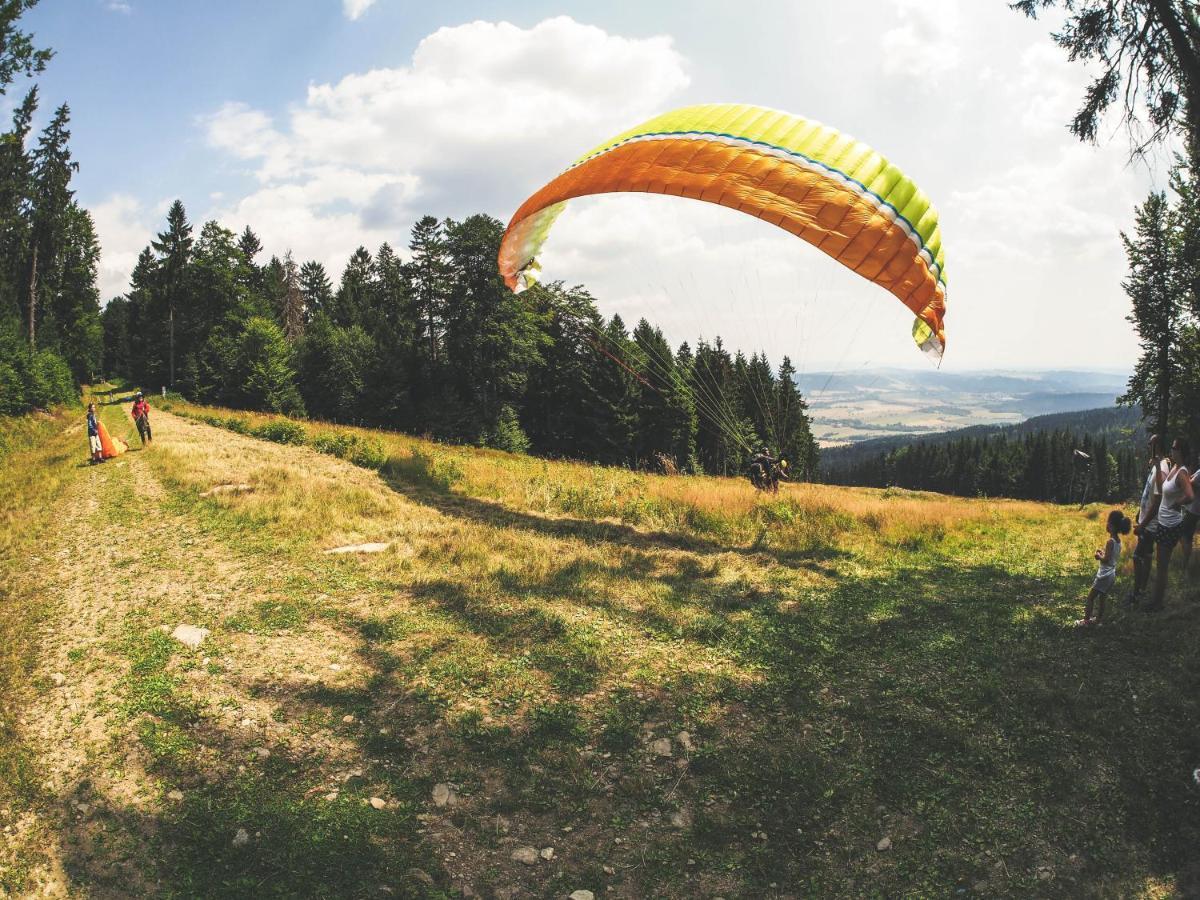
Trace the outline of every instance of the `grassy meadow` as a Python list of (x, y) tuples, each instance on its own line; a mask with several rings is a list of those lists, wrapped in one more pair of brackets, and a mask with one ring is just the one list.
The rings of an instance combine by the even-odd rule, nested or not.
[[(658, 476), (440, 444), (400, 435), (152, 400), (156, 443), (142, 451), (124, 405), (105, 406), (102, 416), (132, 451), (101, 466), (88, 467), (81, 411), (0, 426), (0, 697), (0, 894), (70, 896), (566, 897), (583, 889), (598, 897), (1191, 896), (1200, 892), (1200, 794), (1190, 774), (1200, 764), (1198, 587), (1175, 572), (1167, 610), (1156, 617), (1118, 609), (1099, 630), (1072, 630), (1093, 572), (1106, 510), (793, 484), (768, 499), (736, 479)], [(209, 629), (195, 650), (168, 635), (181, 622)], [(325, 553), (365, 541), (387, 544), (380, 553)]]

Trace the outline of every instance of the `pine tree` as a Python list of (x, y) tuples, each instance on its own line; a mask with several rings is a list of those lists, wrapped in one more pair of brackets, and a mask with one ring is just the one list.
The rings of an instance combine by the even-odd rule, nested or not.
[(424, 216), (414, 225), (409, 246), (412, 255), (409, 267), (415, 318), (419, 323), (419, 342), (424, 348), (427, 369), (430, 373), (437, 368), (443, 325), (443, 316), (450, 272), (449, 260), (441, 224), (433, 216)]
[(283, 304), (282, 317), (283, 333), (289, 342), (295, 344), (303, 335), (307, 315), (303, 292), (300, 285), (298, 268), (292, 257), (290, 249), (285, 254), (283, 265)]
[(304, 295), (305, 307), (311, 316), (322, 310), (328, 313), (333, 300), (333, 288), (323, 265), (316, 261), (311, 260), (306, 262), (300, 267), (299, 274), (300, 288)]
[(37, 103), (38, 91), (34, 85), (14, 112), (11, 130), (0, 137), (0, 261), (0, 318), (23, 319), (24, 298), (20, 292), (25, 280), (25, 267), (31, 239), (30, 228), (30, 212), (33, 190), (33, 163), (26, 145)]
[(1155, 192), (1136, 211), (1136, 230), (1133, 239), (1121, 233), (1131, 273), (1123, 285), (1134, 306), (1128, 318), (1138, 332), (1141, 354), (1126, 392), (1118, 401), (1127, 404), (1138, 403), (1151, 421), (1157, 434), (1165, 436), (1170, 425), (1172, 391), (1176, 383), (1178, 371), (1179, 326), (1183, 310), (1176, 262), (1177, 234), (1165, 193)]
[(168, 212), (166, 230), (158, 234), (152, 245), (159, 256), (158, 265), (161, 291), (165, 301), (168, 317), (168, 333), (169, 347), (167, 377), (167, 384), (173, 388), (175, 381), (175, 364), (176, 360), (175, 331), (177, 311), (185, 293), (185, 281), (193, 243), (191, 226), (187, 221), (186, 212), (180, 199), (176, 199)]
[(27, 323), (30, 349), (35, 348), (38, 309), (41, 293), (51, 293), (57, 285), (50, 284), (50, 292), (41, 282), (43, 272), (49, 273), (52, 281), (62, 250), (69, 209), (74, 198), (69, 186), (72, 175), (79, 167), (72, 159), (68, 144), (70, 136), (68, 126), (71, 111), (64, 103), (56, 111), (51, 121), (39, 136), (38, 144), (32, 155), (31, 247), (26, 271)]

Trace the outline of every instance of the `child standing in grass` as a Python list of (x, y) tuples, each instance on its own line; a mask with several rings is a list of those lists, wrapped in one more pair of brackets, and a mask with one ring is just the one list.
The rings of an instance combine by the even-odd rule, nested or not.
[(1106, 528), (1108, 539), (1104, 547), (1095, 551), (1094, 557), (1100, 563), (1092, 586), (1086, 600), (1084, 618), (1075, 623), (1077, 627), (1081, 627), (1099, 624), (1104, 616), (1106, 598), (1116, 584), (1116, 570), (1120, 560), (1122, 547), (1119, 535), (1131, 533), (1132, 521), (1119, 510), (1112, 510), (1107, 519)]
[(104, 461), (99, 433), (97, 416), (94, 403), (89, 402), (87, 409), (87, 430), (92, 464), (99, 463)]

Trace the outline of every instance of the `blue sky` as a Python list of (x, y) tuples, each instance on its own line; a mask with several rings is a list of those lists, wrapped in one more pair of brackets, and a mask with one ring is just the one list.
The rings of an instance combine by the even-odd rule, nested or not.
[[(741, 101), (776, 107), (835, 125), (882, 150), (920, 183), (941, 211), (950, 283), (947, 367), (1128, 366), (1136, 353), (1119, 284), (1125, 268), (1118, 237), (1149, 187), (1166, 182), (1162, 164), (1127, 166), (1121, 134), (1098, 148), (1080, 146), (1065, 130), (1087, 76), (1050, 43), (1047, 24), (1026, 21), (1000, 0), (851, 0), (841, 3), (415, 3), (408, 0), (317, 0), (187, 3), (141, 0), (45, 0), (24, 21), (57, 55), (40, 81), (45, 113), (64, 98), (72, 105), (78, 196), (96, 217), (104, 252), (101, 277), (106, 297), (121, 291), (136, 253), (160, 226), (167, 203), (180, 196), (196, 223), (214, 217), (235, 231), (250, 223), (272, 252), (322, 260), (336, 279), (354, 246), (405, 245), (412, 221), (422, 213), (457, 217), (481, 210), (506, 220), (521, 200), (582, 150), (658, 111), (692, 102)], [(662, 198), (620, 197), (576, 202), (560, 223), (542, 259), (548, 275), (590, 286), (605, 310), (661, 322), (675, 341), (719, 333), (732, 345), (791, 355), (804, 368), (924, 364), (906, 337), (910, 316), (895, 300), (781, 232), (726, 210)]]

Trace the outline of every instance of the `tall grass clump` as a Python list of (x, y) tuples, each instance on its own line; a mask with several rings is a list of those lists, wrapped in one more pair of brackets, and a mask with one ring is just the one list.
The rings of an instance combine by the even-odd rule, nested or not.
[(250, 430), (250, 434), (255, 437), (281, 444), (290, 445), (301, 445), (305, 443), (306, 433), (305, 429), (300, 423), (283, 418), (269, 421)]
[(360, 467), (379, 470), (384, 466), (388, 459), (388, 454), (380, 442), (345, 431), (337, 432), (318, 433), (310, 439), (309, 444), (317, 451), (346, 460)]

